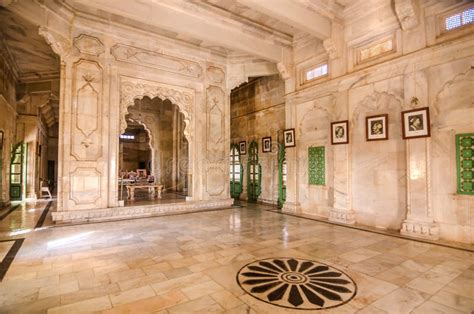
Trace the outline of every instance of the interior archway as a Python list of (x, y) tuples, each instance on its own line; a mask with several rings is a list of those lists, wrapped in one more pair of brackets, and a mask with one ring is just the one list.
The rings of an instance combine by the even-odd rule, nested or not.
[[(178, 106), (174, 104), (168, 99), (163, 100), (158, 97), (151, 98), (145, 95), (143, 98), (135, 99), (132, 106), (127, 107), (126, 122), (127, 120), (127, 130), (132, 126), (136, 129), (141, 129), (142, 138), (146, 133), (146, 144), (149, 149), (149, 153), (146, 166), (147, 180), (132, 182), (129, 181), (125, 184), (158, 184), (163, 186), (163, 190), (162, 199), (155, 200), (152, 192), (150, 195), (141, 193), (136, 196), (142, 196), (135, 200), (145, 200), (161, 202), (172, 199), (175, 200), (184, 200), (188, 193), (188, 156), (189, 154), (188, 141), (185, 135), (185, 117)], [(127, 136), (129, 132), (127, 131), (122, 134)], [(125, 195), (126, 200), (130, 195)], [(130, 170), (121, 168), (121, 170)]]

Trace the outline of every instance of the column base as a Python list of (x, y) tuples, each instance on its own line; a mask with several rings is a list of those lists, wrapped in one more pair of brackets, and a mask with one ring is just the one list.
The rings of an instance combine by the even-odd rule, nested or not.
[(437, 223), (431, 222), (423, 222), (417, 221), (405, 220), (400, 231), (400, 233), (408, 236), (421, 238), (435, 240), (439, 240), (439, 228)]
[(285, 202), (282, 208), (283, 213), (284, 212), (295, 213), (301, 213), (301, 207), (300, 203), (296, 202)]
[(329, 212), (329, 221), (331, 221), (344, 224), (354, 224), (355, 222), (355, 215), (354, 211), (350, 210), (340, 209), (331, 208)]

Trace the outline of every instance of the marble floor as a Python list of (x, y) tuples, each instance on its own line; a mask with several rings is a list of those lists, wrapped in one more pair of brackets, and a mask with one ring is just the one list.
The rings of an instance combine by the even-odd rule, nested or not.
[[(474, 254), (470, 252), (373, 233), (280, 214), (269, 211), (270, 207), (251, 203), (238, 208), (122, 221), (70, 226), (53, 227), (47, 223), (48, 216), (35, 211), (28, 212), (28, 205), (18, 213), (12, 212), (0, 222), (0, 259), (10, 264), (0, 285), (0, 313), (101, 313), (131, 313), (154, 312), (162, 313), (213, 312), (248, 313), (311, 312), (311, 310), (296, 310), (291, 307), (303, 309), (311, 298), (307, 288), (298, 287), (307, 296), (291, 298), (292, 289), (281, 289), (282, 285), (271, 281), (262, 271), (273, 276), (279, 267), (300, 271), (284, 273), (288, 281), (302, 282), (303, 274), (313, 273), (311, 281), (323, 271), (325, 278), (319, 285), (345, 294), (339, 303), (337, 295), (312, 287), (331, 300), (326, 303), (334, 307), (317, 311), (321, 313), (471, 313), (474, 309)], [(253, 285), (263, 279), (270, 281), (269, 290), (279, 287), (280, 295), (273, 290), (273, 299), (289, 298), (291, 306), (271, 305), (265, 295), (255, 295), (266, 289), (253, 289), (244, 282), (250, 277)], [(12, 228), (12, 215), (26, 215), (21, 230), (33, 230), (29, 232), (10, 234), (7, 229)], [(41, 216), (45, 217), (45, 226), (35, 228)], [(41, 203), (43, 212), (48, 203)]]

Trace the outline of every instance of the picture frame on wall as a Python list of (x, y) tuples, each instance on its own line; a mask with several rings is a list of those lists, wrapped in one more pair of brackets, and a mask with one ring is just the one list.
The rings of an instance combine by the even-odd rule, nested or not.
[(284, 140), (284, 144), (285, 148), (288, 147), (294, 147), (296, 146), (295, 141), (295, 129), (293, 128), (289, 129), (284, 130), (283, 134)]
[(332, 122), (331, 125), (331, 142), (333, 145), (342, 144), (348, 144), (349, 142), (349, 135), (348, 120), (344, 120), (342, 121)]
[(264, 153), (271, 152), (271, 137), (266, 137), (262, 138), (262, 152)]
[(401, 112), (402, 126), (402, 133), (403, 139), (410, 139), (415, 138), (430, 137), (430, 125), (429, 108), (425, 107), (405, 111)]
[(379, 115), (370, 116), (366, 117), (366, 137), (367, 141), (388, 140), (388, 114), (383, 114)]
[(239, 144), (239, 151), (240, 155), (245, 155), (246, 153), (246, 141), (240, 141)]

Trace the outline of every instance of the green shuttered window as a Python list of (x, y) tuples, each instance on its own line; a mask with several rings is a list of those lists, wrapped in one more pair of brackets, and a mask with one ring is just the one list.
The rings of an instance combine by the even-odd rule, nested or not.
[(457, 134), (456, 137), (457, 170), (457, 190), (458, 194), (465, 194), (474, 195), (474, 178), (473, 180), (474, 172), (474, 133), (469, 133), (465, 134)]
[(325, 146), (319, 147), (308, 147), (308, 169), (309, 185), (325, 185)]

